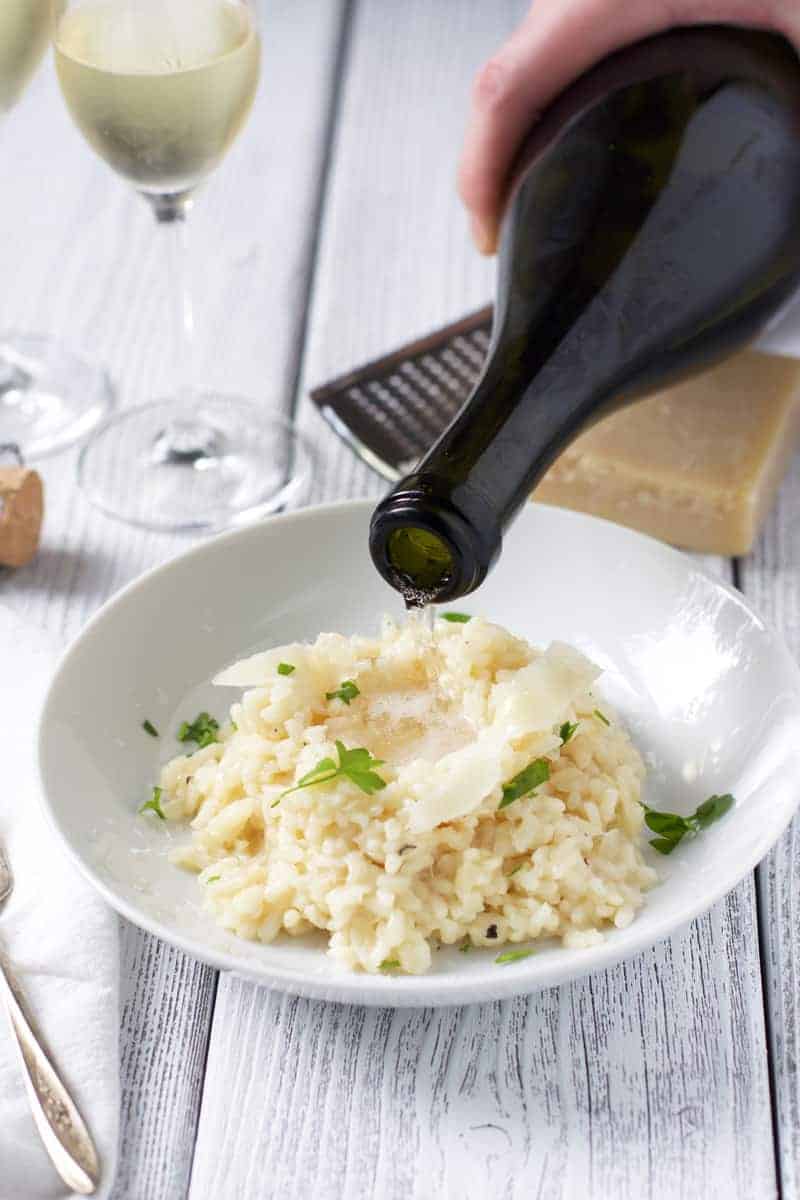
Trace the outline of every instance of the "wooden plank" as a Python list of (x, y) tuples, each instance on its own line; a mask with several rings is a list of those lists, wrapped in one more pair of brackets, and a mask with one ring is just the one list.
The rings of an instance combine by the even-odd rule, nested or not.
[[(271, 994), (233, 977), (220, 977), (190, 1196), (195, 1200), (218, 1194), (241, 1200), (260, 1194), (341, 1198), (522, 1197), (674, 1200), (677, 1195), (715, 1200), (776, 1194), (754, 893), (752, 878), (685, 933), (618, 968), (579, 983), (501, 1004), (446, 1010), (389, 1011), (327, 1005)], [(482, 304), (490, 293), (490, 270), (470, 249), (452, 178), (471, 73), (527, 4), (409, 0), (401, 6), (362, 0), (356, 10), (315, 283), (304, 390)], [(321, 447), (323, 462), (315, 493), (318, 498), (377, 493), (383, 486), (343, 450), (304, 401), (300, 418)], [(729, 565), (706, 563), (730, 578)]]
[[(472, 77), (480, 63), (513, 27), (527, 5), (521, 0), (504, 0), (488, 5), (475, 0), (448, 0), (441, 4), (390, 5), (368, 0), (358, 5), (323, 220), (302, 392), (484, 305), (492, 290), (493, 264), (470, 249), (467, 220), (455, 192), (456, 168)], [(350, 456), (336, 455), (336, 439), (315, 411), (303, 405), (300, 423), (320, 448), (320, 467), (315, 479), (314, 498), (378, 494), (385, 486)]]
[[(783, 1196), (790, 1198), (800, 1194), (800, 973), (800, 817), (796, 819), (757, 872), (762, 954), (764, 961), (777, 1146)], [(800, 500), (800, 459), (795, 459), (763, 534), (752, 555), (742, 561), (739, 568), (740, 586), (759, 611), (781, 632), (794, 656), (800, 656), (800, 524), (797, 517)]]
[[(745, 1001), (760, 986), (755, 955), (740, 957), (744, 937), (755, 939), (751, 885), (746, 885), (683, 936), (612, 971), (574, 985), (506, 1003), (447, 1010), (386, 1011), (321, 1004), (265, 992), (239, 980), (222, 977), (213, 1030), (191, 1197), (224, 1194), (236, 1200), (258, 1195), (258, 1181), (270, 1180), (271, 1195), (315, 1195), (319, 1200), (376, 1195), (387, 1198), (538, 1196), (562, 1200), (576, 1196), (651, 1197), (701, 1196), (713, 1199), (774, 1195), (768, 1099), (760, 1011)], [(730, 954), (732, 970), (719, 971), (716, 959)]]
[(186, 1194), (215, 993), (215, 974), (191, 958), (121, 921), (122, 954), (121, 967), (121, 1101), (119, 1163), (113, 1194), (120, 1200), (136, 1196), (177, 1197)]
[[(191, 221), (200, 369), (206, 384), (254, 397), (273, 409), (288, 409), (294, 391), (309, 282), (314, 226), (327, 147), (328, 119), (345, 0), (272, 0), (264, 6), (264, 79), (249, 126), (228, 159), (200, 197)], [(12, 165), (1, 197), (0, 260), (7, 285), (0, 295), (0, 326), (53, 333), (110, 366), (125, 405), (163, 393), (172, 383), (162, 250), (148, 208), (89, 151), (70, 123), (48, 64), (17, 111), (0, 125), (0, 160)], [(188, 1189), (216, 974), (130, 926), (122, 925), (122, 1095), (121, 1160), (114, 1196), (174, 1200)], [(74, 452), (43, 462), (48, 508), (42, 551), (30, 568), (0, 575), (2, 598), (65, 640), (75, 634), (102, 601), (137, 574), (189, 545), (186, 539), (146, 534), (116, 525), (91, 512), (74, 488)]]

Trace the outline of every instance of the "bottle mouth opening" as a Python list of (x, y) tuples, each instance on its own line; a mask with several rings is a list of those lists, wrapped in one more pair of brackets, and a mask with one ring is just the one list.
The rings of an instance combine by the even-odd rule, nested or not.
[(433, 497), (426, 489), (414, 488), (390, 494), (377, 508), (371, 522), (369, 544), (373, 561), (381, 575), (405, 598), (408, 608), (454, 600), (475, 590), (484, 579), (495, 558), (467, 518), (448, 501)]
[(390, 530), (386, 540), (385, 557), (393, 579), (399, 587), (409, 607), (420, 607), (433, 602), (446, 593), (456, 571), (456, 552), (440, 536), (429, 529), (416, 525), (400, 525)]

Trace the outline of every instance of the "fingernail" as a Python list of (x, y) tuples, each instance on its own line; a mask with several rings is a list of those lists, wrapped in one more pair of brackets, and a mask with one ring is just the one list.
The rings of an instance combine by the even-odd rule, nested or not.
[(477, 216), (473, 215), (470, 219), (470, 227), (473, 240), (479, 252), (484, 255), (488, 255), (492, 252), (493, 244), (493, 240), (489, 232), (483, 223)]

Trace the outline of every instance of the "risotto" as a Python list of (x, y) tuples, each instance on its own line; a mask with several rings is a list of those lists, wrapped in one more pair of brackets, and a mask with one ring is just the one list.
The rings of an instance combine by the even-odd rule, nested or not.
[(172, 861), (198, 873), (204, 902), (219, 924), (244, 938), (270, 942), (279, 935), (325, 930), (333, 958), (352, 970), (425, 972), (439, 944), (496, 947), (554, 937), (571, 946), (592, 945), (609, 929), (629, 924), (657, 876), (641, 857), (643, 762), (613, 712), (592, 690), (601, 671), (575, 649), (556, 642), (543, 652), (481, 618), (437, 620), (433, 632), (419, 619), (398, 625), (386, 620), (378, 638), (323, 633), (313, 644), (291, 644), (256, 655), (222, 673), (215, 683), (248, 690), (230, 708), (230, 722), (197, 739), (202, 748), (174, 759), (162, 769), (160, 803), (166, 819), (190, 822), (191, 836)]

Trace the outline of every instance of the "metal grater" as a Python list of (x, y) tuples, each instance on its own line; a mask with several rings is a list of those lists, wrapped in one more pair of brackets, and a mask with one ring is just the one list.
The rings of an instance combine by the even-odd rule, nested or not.
[(330, 426), (366, 464), (392, 483), (410, 471), (456, 416), (478, 377), (489, 346), (492, 318), (492, 307), (487, 307), (312, 391), (310, 396)]

